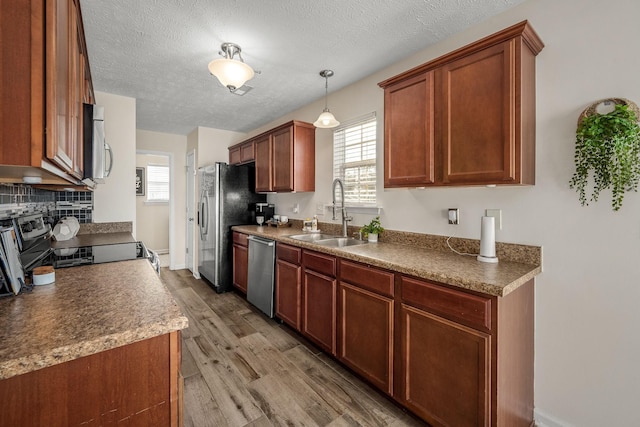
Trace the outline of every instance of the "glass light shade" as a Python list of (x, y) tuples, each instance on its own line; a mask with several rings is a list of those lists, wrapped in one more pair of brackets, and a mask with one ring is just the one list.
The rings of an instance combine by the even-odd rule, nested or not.
[(325, 109), (314, 123), (314, 126), (321, 128), (332, 128), (337, 126), (341, 123), (336, 120), (333, 114), (327, 109)]
[(225, 86), (233, 90), (238, 88), (245, 84), (245, 82), (254, 77), (254, 72), (252, 68), (243, 62), (231, 59), (222, 58), (211, 61), (208, 66), (210, 73), (218, 78), (219, 81)]

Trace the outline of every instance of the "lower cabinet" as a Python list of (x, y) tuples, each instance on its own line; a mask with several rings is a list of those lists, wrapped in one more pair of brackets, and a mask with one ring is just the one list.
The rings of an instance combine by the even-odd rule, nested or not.
[(301, 292), (302, 266), (300, 265), (301, 257), (301, 249), (278, 242), (276, 250), (276, 303), (275, 312), (277, 317), (299, 332), (301, 329)]
[(339, 360), (361, 375), (381, 390), (390, 395), (393, 394), (394, 330), (394, 274), (389, 272), (343, 260), (340, 262), (339, 307)]
[(336, 257), (304, 250), (303, 255), (303, 292), (302, 296), (303, 306), (302, 334), (318, 345), (324, 350), (332, 355), (336, 355), (336, 321), (337, 317), (336, 306), (337, 291), (336, 268)]
[(402, 366), (401, 377), (404, 381), (401, 399), (404, 405), (433, 425), (464, 427), (469, 426), (488, 426), (490, 413), (490, 338), (489, 334), (477, 331), (404, 304), (401, 309), (401, 362)]
[(0, 399), (5, 403), (0, 425), (5, 426), (37, 427), (41, 426), (56, 427), (91, 425), (168, 426), (182, 425), (180, 418), (182, 395), (181, 378), (179, 373), (181, 353), (180, 332), (176, 331), (69, 361), (0, 381)]
[(534, 280), (529, 281), (502, 298), (463, 290), (321, 253), (278, 243), (276, 266), (276, 316), (382, 391), (433, 426), (456, 426), (530, 427), (533, 422), (534, 311)]
[(248, 273), (248, 236), (244, 234), (236, 232), (233, 232), (233, 246), (232, 250), (233, 254), (233, 283), (234, 287), (246, 294), (247, 293)]

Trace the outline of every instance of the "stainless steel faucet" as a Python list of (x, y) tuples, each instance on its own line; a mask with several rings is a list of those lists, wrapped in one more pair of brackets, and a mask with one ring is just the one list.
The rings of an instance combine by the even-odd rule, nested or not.
[(333, 182), (332, 186), (333, 200), (333, 220), (336, 220), (336, 189), (338, 185), (340, 186), (341, 196), (341, 207), (340, 207), (342, 218), (342, 237), (348, 237), (347, 230), (347, 222), (352, 221), (354, 217), (349, 217), (347, 213), (346, 207), (344, 205), (344, 185), (341, 179), (337, 178)]

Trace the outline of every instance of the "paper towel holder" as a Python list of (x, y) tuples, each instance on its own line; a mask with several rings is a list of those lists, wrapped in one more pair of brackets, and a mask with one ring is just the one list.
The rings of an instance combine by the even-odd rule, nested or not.
[(495, 218), (491, 216), (483, 216), (481, 219), (481, 229), (480, 252), (477, 258), (478, 261), (488, 263), (498, 263), (498, 257), (496, 256), (495, 245)]

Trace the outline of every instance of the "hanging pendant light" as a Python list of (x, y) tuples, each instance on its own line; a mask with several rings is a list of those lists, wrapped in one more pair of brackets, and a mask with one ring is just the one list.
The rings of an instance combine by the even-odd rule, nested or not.
[(318, 118), (314, 123), (314, 126), (321, 128), (333, 128), (339, 125), (340, 123), (329, 110), (327, 106), (328, 90), (328, 78), (334, 75), (334, 72), (331, 70), (323, 70), (319, 73), (320, 76), (325, 78), (325, 107), (323, 111)]
[[(254, 77), (254, 70), (248, 65), (244, 61), (241, 55), (241, 47), (233, 43), (222, 43), (220, 53), (224, 58), (211, 61), (207, 66), (211, 74), (218, 78), (218, 80), (232, 92), (244, 85), (244, 83)], [(241, 61), (233, 59), (236, 53)]]

